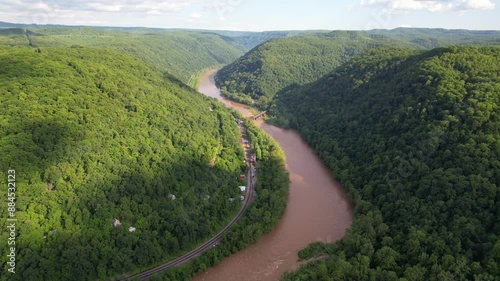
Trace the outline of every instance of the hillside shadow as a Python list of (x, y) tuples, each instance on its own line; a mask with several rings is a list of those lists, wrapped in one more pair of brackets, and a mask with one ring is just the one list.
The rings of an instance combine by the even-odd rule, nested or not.
[(275, 96), (277, 97), (278, 96), (284, 94), (297, 88), (301, 86), (297, 83), (293, 83), (289, 85), (277, 92)]
[(63, 122), (50, 119), (42, 119), (38, 120), (26, 118), (19, 123), (12, 121), (8, 127), (4, 128), (2, 146), (2, 166), (16, 170), (16, 175), (20, 178), (32, 179), (32, 175), (44, 173), (45, 169), (63, 159), (66, 151), (71, 151), (74, 147), (74, 139), (80, 134), (75, 128)]
[[(26, 218), (31, 226), (34, 215), (42, 228), (28, 233), (29, 227), (22, 226), (18, 231), (22, 237), (24, 231), (30, 240), (20, 240), (17, 265), (18, 273), (10, 280), (50, 280), (56, 276), (65, 280), (110, 280), (110, 276), (133, 272), (140, 268), (145, 269), (175, 257), (219, 231), (222, 227), (208, 224), (210, 218), (222, 221), (221, 217), (228, 216), (233, 207), (227, 197), (238, 197), (237, 178), (234, 174), (234, 194), (224, 194), (221, 184), (228, 185), (220, 178), (233, 176), (223, 169), (210, 167), (207, 163), (195, 159), (187, 152), (177, 157), (184, 160), (171, 163), (162, 163), (152, 169), (136, 163), (119, 172), (101, 170), (85, 175), (92, 183), (72, 187), (62, 184), (44, 192), (42, 197), (22, 199), (31, 201), (18, 205), (23, 209), (32, 202), (47, 209), (47, 217), (42, 218), (38, 209)], [(74, 142), (79, 134), (76, 128), (62, 122), (51, 120), (26, 121), (20, 131), (12, 135), (12, 140), (15, 144), (15, 161), (9, 163), (22, 173), (33, 175), (63, 161), (71, 151), (78, 149), (78, 142)], [(66, 181), (66, 173), (46, 175), (51, 181)], [(121, 220), (121, 226), (113, 227), (114, 218)], [(98, 163), (107, 163), (103, 156), (94, 160)], [(169, 198), (169, 194), (176, 194), (176, 200)], [(129, 232), (131, 226), (136, 227), (137, 231)], [(209, 200), (204, 198), (209, 194)]]

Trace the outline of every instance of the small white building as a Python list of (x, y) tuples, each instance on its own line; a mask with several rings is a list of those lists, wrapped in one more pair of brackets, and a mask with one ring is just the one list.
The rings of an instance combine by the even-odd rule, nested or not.
[(246, 198), (242, 195), (240, 197), (241, 202), (242, 201)]
[(243, 193), (246, 191), (246, 186), (239, 186), (240, 191)]
[(113, 225), (115, 228), (121, 225), (120, 221), (116, 218), (114, 218), (113, 223)]
[(168, 198), (172, 200), (176, 200), (176, 196), (174, 194), (170, 194), (169, 193)]
[(136, 228), (132, 226), (130, 226), (128, 230), (130, 231), (128, 232), (135, 232), (136, 230)]

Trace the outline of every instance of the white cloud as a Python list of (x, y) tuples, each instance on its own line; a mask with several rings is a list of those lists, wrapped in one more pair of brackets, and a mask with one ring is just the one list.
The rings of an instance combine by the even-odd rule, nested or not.
[[(148, 17), (159, 17), (169, 14), (168, 17), (172, 19), (172, 13), (180, 13), (187, 10), (195, 8), (202, 9), (204, 5), (207, 5), (217, 0), (0, 0), (0, 12), (3, 16), (0, 20), (24, 23), (47, 24), (85, 24), (90, 25), (99, 23), (112, 25), (122, 19), (142, 19), (138, 24), (140, 25), (146, 21)], [(73, 15), (73, 18), (66, 17), (66, 15)]]
[(242, 0), (212, 0), (206, 2), (203, 9), (206, 11), (211, 11), (216, 13), (219, 18), (220, 21), (225, 21), (226, 19), (226, 15), (234, 10), (242, 4)]
[(190, 7), (198, 1), (177, 1), (171, 0), (169, 1), (163, 1), (159, 2), (155, 1), (141, 1), (141, 3), (126, 5), (131, 10), (137, 10), (156, 11), (166, 13), (175, 12), (179, 12), (186, 9)]
[(157, 10), (149, 10), (151, 11), (147, 11), (146, 14), (156, 16), (162, 15), (163, 13)]
[(87, 4), (89, 8), (94, 9), (97, 11), (112, 12), (117, 12), (121, 10), (122, 6), (120, 5), (113, 5), (115, 4), (110, 5), (98, 3), (89, 3)]
[(202, 17), (203, 16), (199, 13), (192, 13), (190, 16), (190, 18), (198, 19)]
[(33, 4), (32, 8), (36, 10), (43, 11), (50, 11), (52, 9), (51, 6), (50, 7), (47, 3), (39, 2), (34, 4)]
[(203, 18), (203, 15), (197, 12), (193, 13), (191, 13), (189, 17), (184, 21), (185, 23), (196, 24), (207, 24), (208, 22), (207, 20)]
[[(152, 22), (157, 22), (174, 24), (181, 22), (204, 25), (216, 19), (220, 22), (225, 21), (228, 16), (243, 3), (243, 0), (0, 0), (0, 20), (23, 23), (48, 24), (85, 24), (91, 25), (97, 23), (109, 25), (120, 24), (143, 25)], [(73, 15), (72, 19), (66, 16)]]
[(109, 12), (121, 12), (125, 11), (130, 12), (145, 12), (145, 13), (153, 11), (164, 12), (179, 12), (200, 3), (200, 5), (213, 2), (213, 0), (164, 0), (160, 1), (150, 0), (96, 0), (87, 1), (85, 0), (0, 0), (0, 7), (4, 7), (8, 11), (12, 12), (21, 11), (47, 11), (57, 9), (65, 11), (86, 11)]
[(470, 10), (490, 10), (495, 9), (495, 4), (490, 0), (361, 0), (360, 4), (365, 7), (380, 8), (394, 12), (405, 12), (421, 10), (426, 10), (432, 12), (463, 11)]
[(489, 0), (468, 0), (470, 1), (466, 1), (466, 8), (469, 9), (488, 10), (496, 9), (495, 8), (495, 4), (493, 3)]

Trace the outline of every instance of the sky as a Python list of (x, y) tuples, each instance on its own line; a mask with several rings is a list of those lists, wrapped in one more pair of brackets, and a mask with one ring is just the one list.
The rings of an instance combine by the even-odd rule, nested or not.
[(390, 29), (400, 27), (420, 27), (458, 29), (477, 29), (500, 30), (500, 16), (498, 0), (354, 0), (274, 0), (165, 0), (161, 1), (149, 0), (0, 0), (0, 21), (20, 23), (109, 26), (177, 28), (253, 31), (280, 30), (353, 30)]

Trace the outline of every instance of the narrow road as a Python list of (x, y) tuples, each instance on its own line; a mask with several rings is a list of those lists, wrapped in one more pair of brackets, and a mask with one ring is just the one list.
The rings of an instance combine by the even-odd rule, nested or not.
[(251, 150), (250, 141), (246, 132), (246, 128), (243, 122), (237, 122), (242, 136), (242, 142), (245, 152), (245, 160), (249, 169), (247, 180), (247, 188), (242, 207), (235, 217), (218, 233), (205, 243), (193, 250), (173, 260), (132, 276), (127, 277), (119, 280), (127, 281), (125, 280), (146, 280), (156, 274), (162, 273), (168, 270), (169, 268), (181, 265), (193, 259), (212, 248), (219, 242), (223, 235), (229, 231), (234, 224), (238, 222), (252, 201), (253, 200), (255, 188), (257, 180), (256, 171), (253, 160), (255, 156)]

